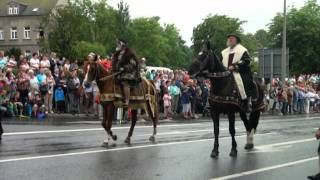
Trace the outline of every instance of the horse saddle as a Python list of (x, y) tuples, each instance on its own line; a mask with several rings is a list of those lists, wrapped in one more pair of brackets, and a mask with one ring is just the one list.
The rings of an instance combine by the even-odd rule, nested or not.
[[(143, 86), (143, 82), (142, 84), (141, 82), (136, 85), (130, 87), (130, 100), (137, 101), (147, 100), (145, 96), (147, 92), (143, 92), (145, 91)], [(123, 93), (121, 85), (116, 85), (115, 87), (114, 94), (115, 92), (115, 97), (119, 99), (123, 99), (124, 97), (123, 98)]]
[[(229, 74), (222, 78), (216, 78), (214, 81), (212, 91), (210, 95), (210, 100), (216, 103), (233, 104), (240, 106), (243, 106), (244, 101), (241, 98), (240, 93), (234, 78), (235, 77), (230, 74)], [(252, 93), (252, 100), (258, 101), (257, 100), (259, 96), (258, 86), (254, 81), (254, 86), (252, 90), (255, 93)]]

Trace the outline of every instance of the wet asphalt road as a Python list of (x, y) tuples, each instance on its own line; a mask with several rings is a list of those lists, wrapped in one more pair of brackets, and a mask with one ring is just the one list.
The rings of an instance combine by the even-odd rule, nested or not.
[(131, 146), (127, 146), (123, 142), (128, 131), (128, 126), (114, 126), (114, 133), (118, 135), (117, 146), (112, 148), (100, 147), (105, 135), (98, 122), (90, 121), (67, 121), (63, 123), (5, 123), (4, 127), (6, 132), (0, 145), (0, 180), (26, 180), (49, 179), (60, 180), (64, 179), (91, 180), (99, 179), (116, 180), (124, 179), (143, 180), (205, 180), (212, 179), (271, 180), (297, 180), (306, 179), (307, 175), (313, 174), (318, 171), (316, 150), (318, 143), (313, 137), (314, 129), (319, 127), (320, 117), (292, 116), (288, 117), (265, 117), (261, 120), (255, 140), (255, 150), (247, 152), (243, 148), (246, 140), (244, 126), (238, 117), (237, 126), (238, 158), (229, 157), (231, 146), (228, 130), (228, 121), (222, 121), (220, 127), (220, 158), (211, 160), (210, 155), (213, 142), (212, 123), (200, 120), (186, 123), (170, 123), (160, 124), (158, 130), (157, 143), (153, 144), (148, 141), (153, 128), (148, 124), (141, 124), (136, 127)]

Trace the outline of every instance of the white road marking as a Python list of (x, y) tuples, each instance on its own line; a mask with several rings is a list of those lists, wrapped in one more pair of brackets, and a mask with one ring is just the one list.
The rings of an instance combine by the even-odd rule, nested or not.
[(279, 152), (289, 148), (294, 144), (303, 143), (307, 142), (316, 141), (316, 139), (314, 138), (307, 138), (309, 139), (304, 139), (292, 141), (285, 142), (279, 143), (269, 144), (265, 145), (257, 146), (251, 151), (246, 152), (249, 154), (256, 153), (264, 153)]
[[(171, 135), (186, 134), (191, 133), (206, 132), (213, 132), (213, 131), (212, 127), (211, 129), (196, 130), (190, 131), (175, 131), (160, 133), (157, 134), (157, 136), (166, 135)], [(140, 135), (135, 135), (138, 136), (147, 136), (151, 134), (138, 134)], [(224, 131), (229, 130), (228, 128), (221, 128), (220, 131)], [(240, 128), (234, 128), (237, 130)]]
[[(265, 123), (270, 122), (288, 122), (300, 120), (304, 121), (305, 120), (313, 120), (320, 119), (320, 117), (302, 117), (300, 118), (295, 118), (285, 119), (287, 118), (281, 119), (271, 119), (273, 120), (267, 119), (262, 119), (259, 121)], [(261, 121), (262, 120), (264, 121)]]
[[(138, 146), (128, 147), (124, 147), (112, 149), (106, 149), (89, 151), (70, 153), (65, 153), (52, 155), (34, 156), (21, 158), (5, 159), (0, 160), (0, 163), (12, 162), (30, 160), (41, 159), (59, 157), (72, 156), (81, 155), (92, 154), (104, 152), (121, 151), (133, 149), (140, 149), (152, 147), (159, 147), (173, 145), (188, 144), (192, 143), (203, 142), (212, 141), (212, 139), (203, 139), (199, 140), (195, 140), (183, 141), (164, 143), (158, 144), (154, 144)], [(276, 133), (266, 133), (264, 134), (256, 134), (256, 136), (262, 136), (274, 134)], [(219, 138), (222, 139), (230, 139), (230, 137), (222, 137), (224, 138)], [(246, 135), (241, 135), (239, 136), (235, 136), (238, 137), (246, 137)]]
[[(17, 132), (6, 133), (2, 134), (5, 136), (20, 135), (40, 134), (59, 133), (76, 132), (96, 131), (100, 131), (105, 130), (102, 128), (92, 128), (88, 129), (77, 129), (61, 130), (57, 130), (39, 131), (35, 131)], [(199, 123), (195, 123), (193, 124), (180, 124), (166, 125), (162, 125), (158, 126), (158, 128), (167, 127), (180, 127), (195, 126), (204, 125)], [(127, 126), (125, 127), (115, 127), (111, 129), (114, 130), (119, 130), (124, 129), (128, 129), (131, 127), (127, 127)], [(135, 129), (150, 128), (152, 128), (152, 125), (148, 126), (136, 126)]]
[[(3, 136), (23, 135), (41, 134), (58, 133), (77, 132), (101, 131), (105, 129), (102, 128), (92, 128), (88, 129), (76, 129), (62, 130), (58, 130), (38, 131), (34, 131), (18, 132), (4, 133)], [(196, 126), (209, 124), (213, 124), (209, 122), (205, 122), (203, 123), (196, 123), (184, 124), (180, 124), (162, 125), (158, 126), (158, 128), (167, 127), (179, 127)], [(260, 121), (261, 125), (262, 123), (271, 122), (283, 122), (287, 121), (287, 122), (299, 120), (302, 118), (293, 118), (291, 119), (278, 119), (270, 120)], [(111, 129), (113, 130), (117, 130), (128, 129), (131, 127), (127, 126), (125, 127), (115, 127)], [(137, 129), (141, 128), (152, 128), (152, 125), (148, 126), (138, 126), (134, 127)], [(313, 117), (309, 118), (305, 118), (305, 120), (312, 119), (319, 119), (319, 117)]]
[(241, 177), (246, 176), (263, 172), (277, 169), (291, 166), (295, 165), (312, 161), (317, 160), (318, 160), (318, 156), (314, 157), (306, 159), (295, 161), (286, 163), (273, 166), (270, 166), (263, 168), (243, 172), (230, 175), (216, 178), (210, 179), (213, 180), (227, 180)]
[(258, 146), (256, 147), (262, 148), (266, 147), (270, 147), (285, 146), (295, 144), (307, 142), (313, 141), (317, 141), (316, 140), (315, 138), (307, 138), (309, 139), (304, 139), (292, 141), (290, 141), (279, 143), (270, 144), (266, 145)]

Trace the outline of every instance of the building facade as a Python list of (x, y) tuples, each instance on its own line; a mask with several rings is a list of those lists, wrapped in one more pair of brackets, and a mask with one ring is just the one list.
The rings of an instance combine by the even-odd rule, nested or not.
[(23, 54), (28, 55), (32, 54), (34, 52), (39, 52), (40, 48), (38, 45), (39, 40), (46, 37), (46, 31), (41, 27), (41, 23), (44, 17), (49, 13), (56, 7), (65, 4), (67, 0), (0, 0), (0, 50), (8, 50), (12, 48), (16, 48), (20, 49)]

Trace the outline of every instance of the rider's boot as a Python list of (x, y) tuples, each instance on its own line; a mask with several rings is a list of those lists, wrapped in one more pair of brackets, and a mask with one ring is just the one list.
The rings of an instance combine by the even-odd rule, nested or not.
[(126, 83), (123, 85), (123, 89), (124, 101), (123, 107), (126, 108), (129, 106), (130, 91), (130, 85)]

